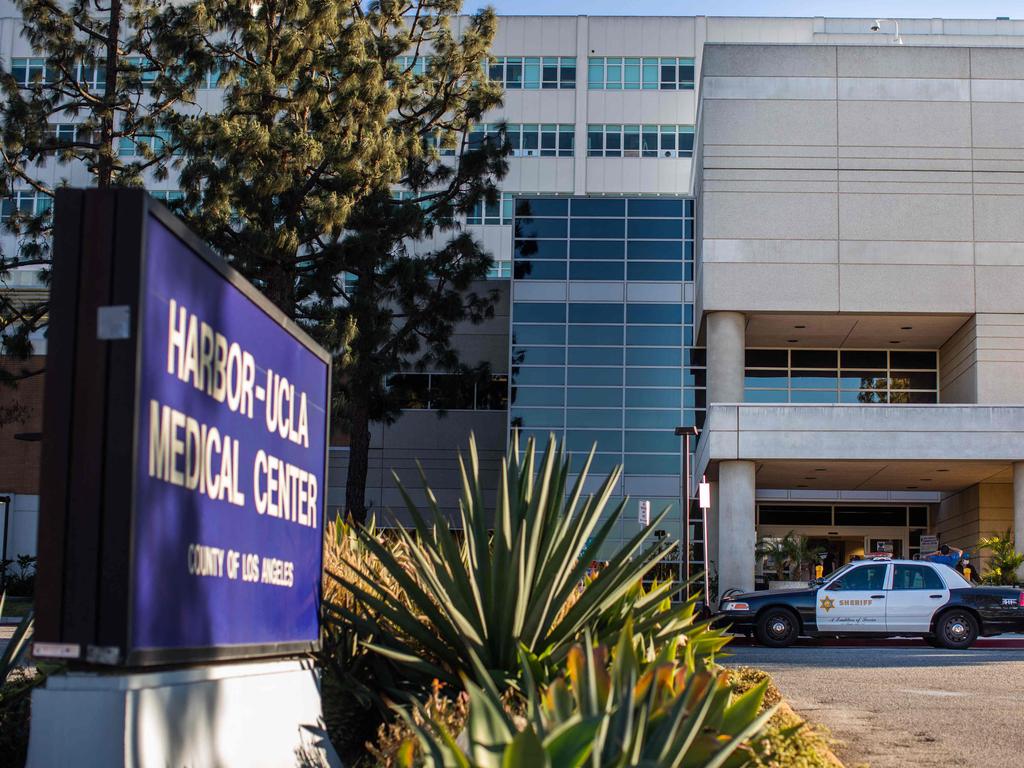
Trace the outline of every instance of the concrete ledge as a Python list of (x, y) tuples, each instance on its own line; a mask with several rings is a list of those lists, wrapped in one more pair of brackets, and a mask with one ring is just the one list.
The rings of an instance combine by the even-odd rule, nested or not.
[(695, 452), (694, 478), (699, 479), (712, 463), (725, 460), (782, 461), (879, 461), (1012, 462), (1024, 459), (1024, 406), (959, 405), (883, 405), (713, 404), (708, 407), (706, 425)]
[(72, 673), (54, 676), (32, 694), (32, 725), (27, 765), (31, 767), (84, 764), (101, 766), (339, 766), (339, 761), (323, 730), (318, 676), (311, 662), (302, 659), (210, 665), (173, 670), (108, 673)]

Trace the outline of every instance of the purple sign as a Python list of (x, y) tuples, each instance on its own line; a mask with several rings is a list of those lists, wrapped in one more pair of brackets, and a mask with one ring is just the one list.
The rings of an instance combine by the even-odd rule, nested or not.
[(147, 217), (140, 325), (137, 455), (130, 611), (130, 651), (314, 643), (318, 640), (329, 372), (325, 355), (283, 324), (152, 215)]

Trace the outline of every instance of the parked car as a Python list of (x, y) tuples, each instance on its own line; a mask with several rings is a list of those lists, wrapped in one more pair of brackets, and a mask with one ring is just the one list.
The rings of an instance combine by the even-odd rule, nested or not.
[(778, 592), (726, 593), (720, 602), (715, 621), (729, 626), (733, 632), (755, 636), (761, 644), (772, 647), (790, 646), (799, 637), (847, 636), (868, 637), (918, 636), (937, 646), (955, 649), (967, 649), (977, 637), (1024, 631), (1024, 592), (1014, 587), (975, 587), (949, 566), (926, 562), (879, 557), (847, 564), (824, 578), (810, 582), (807, 589)]

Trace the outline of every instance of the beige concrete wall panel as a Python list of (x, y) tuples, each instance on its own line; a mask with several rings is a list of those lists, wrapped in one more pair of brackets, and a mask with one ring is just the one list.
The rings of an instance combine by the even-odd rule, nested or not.
[[(801, 158), (814, 157), (835, 159), (836, 155), (835, 145), (802, 145), (722, 144), (710, 143), (702, 143), (704, 149), (703, 156), (705, 160), (717, 157), (736, 158), (744, 157), (765, 158)], [(782, 172), (807, 173), (798, 169), (783, 169)]]
[(842, 101), (917, 102), (968, 102), (970, 98), (970, 81), (966, 79), (940, 78), (879, 77), (871, 78), (841, 78), (837, 82), (837, 97)]
[(818, 157), (810, 155), (803, 157), (769, 157), (719, 156), (712, 158), (705, 158), (704, 163), (707, 169), (727, 168), (732, 169), (752, 169), (761, 170), (768, 169), (817, 171), (822, 170), (834, 170), (837, 165), (836, 157)]
[(839, 278), (837, 266), (824, 264), (767, 264), (711, 263), (704, 265), (703, 274), (704, 283), (702, 293), (704, 310), (835, 312), (839, 310)]
[(1008, 195), (976, 195), (974, 200), (975, 236), (978, 241), (993, 241), (1018, 243), (1024, 239), (1024, 196)]
[(729, 239), (705, 239), (703, 243), (702, 258), (704, 263), (747, 263), (834, 264), (837, 260), (837, 241), (831, 240)]
[(834, 48), (809, 46), (793, 47), (764, 45), (720, 46), (707, 43), (703, 53), (703, 66), (704, 76), (807, 77), (836, 77), (836, 52)]
[[(504, 103), (502, 107), (486, 114), (485, 121), (496, 121), (507, 119), (511, 122), (524, 123), (575, 123), (575, 93), (571, 90), (527, 90), (507, 90), (504, 95)], [(512, 120), (508, 115), (517, 115), (516, 120)]]
[(1016, 79), (980, 79), (971, 82), (971, 98), (976, 103), (994, 102), (999, 103), (1021, 103), (1024, 99), (1024, 80)]
[(908, 101), (853, 100), (838, 102), (839, 144), (855, 146), (923, 148), (942, 147), (969, 147), (971, 143), (971, 111), (969, 102), (935, 101)]
[(837, 97), (836, 79), (821, 77), (705, 76), (702, 81), (702, 97), (705, 101), (714, 99), (787, 100), (833, 100)]
[[(910, 172), (921, 169), (908, 166), (906, 161), (928, 159), (939, 161), (971, 161), (974, 152), (970, 146), (885, 146), (877, 145), (843, 145), (838, 148), (838, 156), (842, 159), (857, 159), (872, 160), (887, 159), (900, 162), (892, 162), (877, 169), (864, 167), (850, 166), (849, 170), (865, 170), (895, 172)], [(936, 170), (944, 172), (971, 170), (970, 164), (965, 169), (956, 163), (948, 162), (936, 166)]]
[(644, 17), (612, 16), (589, 16), (589, 44), (595, 56), (636, 56), (640, 50), (646, 55), (657, 56), (695, 56), (693, 43), (696, 20), (692, 17), (678, 16)]
[(975, 270), (977, 290), (977, 312), (1024, 312), (1024, 267), (1014, 266), (977, 266)]
[(975, 170), (982, 172), (999, 170), (1020, 173), (1024, 172), (1024, 160), (1010, 159), (999, 159), (995, 160), (974, 160), (973, 165)]
[(940, 47), (927, 48), (874, 45), (862, 46), (837, 46), (837, 73), (840, 78), (966, 78), (971, 76), (969, 50), (962, 48)]
[(972, 242), (929, 242), (842, 240), (839, 244), (839, 260), (841, 264), (923, 265), (927, 266), (946, 265), (971, 266), (974, 262)]
[[(692, 125), (696, 112), (696, 91), (626, 90), (588, 91), (586, 123), (627, 123), (675, 124)], [(577, 78), (586, 77), (585, 59), (582, 66), (577, 60)], [(550, 122), (541, 112), (535, 122)]]
[(1016, 48), (973, 48), (969, 49), (971, 70), (969, 75), (975, 79), (1004, 79), (1021, 78), (1024, 74), (1024, 49)]
[(974, 276), (970, 266), (922, 265), (874, 265), (842, 264), (840, 268), (840, 312), (890, 312), (897, 306), (901, 312), (974, 312)]
[(707, 145), (801, 145), (834, 146), (837, 126), (835, 101), (775, 100), (711, 100), (702, 104), (702, 129)]
[(920, 157), (889, 158), (881, 156), (875, 158), (867, 157), (839, 157), (837, 164), (841, 170), (882, 170), (889, 169), (896, 165), (907, 170), (920, 171), (941, 171), (954, 170), (969, 171), (973, 165), (969, 159), (960, 159), (952, 160)]
[(840, 237), (845, 240), (931, 241), (972, 241), (971, 197), (963, 195), (840, 194), (839, 199)]
[(838, 228), (835, 196), (831, 194), (767, 193), (709, 193), (704, 196), (703, 237), (732, 239), (745, 238), (790, 239), (829, 239), (837, 236)]
[(928, 182), (899, 181), (885, 182), (856, 181), (858, 182), (844, 181), (839, 182), (839, 192), (857, 194), (906, 194), (910, 195), (931, 194), (941, 194), (970, 195), (975, 190), (969, 182), (955, 183), (943, 183), (938, 179)]
[(979, 149), (979, 157), (987, 157), (980, 150), (985, 147), (994, 148), (1019, 148), (1024, 146), (1024, 135), (1020, 127), (1024, 118), (1024, 103), (981, 103), (972, 104), (972, 126), (974, 133), (974, 143)]
[(835, 182), (779, 181), (751, 180), (734, 180), (720, 181), (705, 179), (703, 188), (705, 192), (747, 192), (829, 194), (835, 192)]

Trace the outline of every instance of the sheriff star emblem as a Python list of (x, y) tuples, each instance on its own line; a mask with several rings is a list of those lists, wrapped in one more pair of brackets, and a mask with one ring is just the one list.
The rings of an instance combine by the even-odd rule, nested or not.
[(826, 596), (820, 600), (820, 607), (827, 613), (833, 608), (835, 607), (835, 604), (831, 597), (832, 596)]

